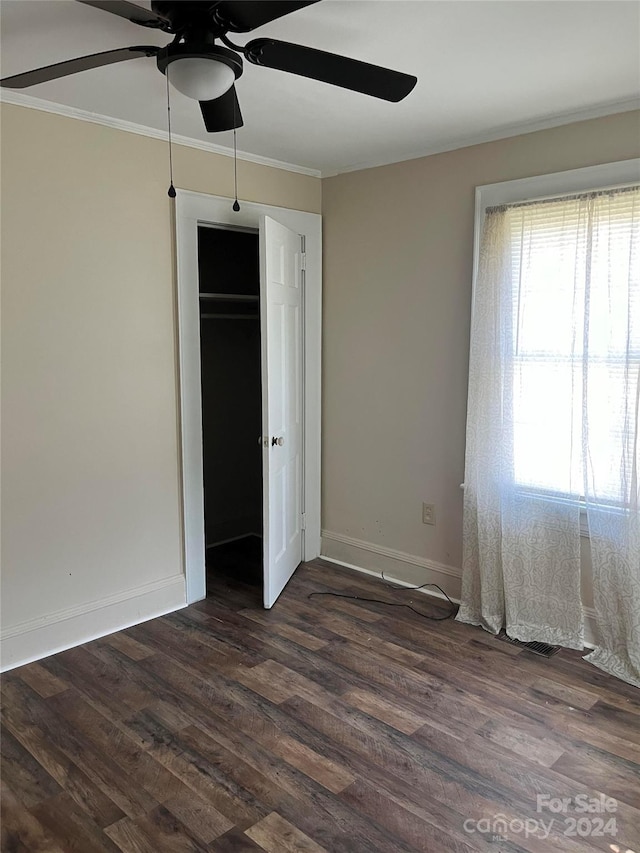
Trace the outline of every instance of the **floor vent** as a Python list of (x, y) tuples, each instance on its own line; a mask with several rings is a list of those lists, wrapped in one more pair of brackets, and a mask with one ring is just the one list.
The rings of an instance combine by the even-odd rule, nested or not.
[(510, 637), (503, 631), (496, 635), (498, 639), (528, 650), (540, 656), (548, 658), (559, 652), (561, 647), (537, 641), (525, 642)]

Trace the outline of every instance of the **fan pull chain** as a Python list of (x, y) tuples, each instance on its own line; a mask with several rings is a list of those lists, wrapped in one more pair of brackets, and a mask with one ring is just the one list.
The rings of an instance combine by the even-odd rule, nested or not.
[(234, 189), (235, 199), (232, 208), (234, 212), (240, 212), (240, 207), (237, 196), (237, 153), (236, 130), (236, 101), (234, 97), (233, 110), (233, 134), (234, 156)]
[(168, 125), (169, 167), (170, 165), (170, 186), (168, 190), (168, 195), (171, 199), (176, 197), (176, 192), (173, 182), (172, 142), (171, 133), (171, 116), (170, 103), (169, 80), (169, 67), (167, 67), (165, 73), (166, 81), (167, 103)]

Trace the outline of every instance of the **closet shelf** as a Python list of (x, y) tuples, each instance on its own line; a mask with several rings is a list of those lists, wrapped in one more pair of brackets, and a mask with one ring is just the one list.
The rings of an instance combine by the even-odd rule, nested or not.
[(229, 301), (250, 302), (259, 302), (259, 295), (232, 294), (222, 293), (200, 292), (200, 299)]

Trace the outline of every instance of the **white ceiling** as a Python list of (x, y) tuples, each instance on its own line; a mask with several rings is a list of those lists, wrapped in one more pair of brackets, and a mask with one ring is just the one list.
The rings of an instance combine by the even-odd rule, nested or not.
[[(626, 0), (563, 2), (554, 0), (325, 0), (235, 39), (240, 43), (265, 35), (334, 52), (417, 75), (419, 84), (401, 104), (394, 104), (248, 63), (237, 87), (245, 124), (238, 132), (239, 150), (329, 174), (390, 162), (554, 124), (630, 109), (640, 96), (640, 4)], [(166, 44), (169, 37), (71, 0), (3, 0), (0, 8), (2, 77), (81, 55), (137, 44)], [(27, 95), (162, 131), (166, 129), (165, 81), (151, 58), (105, 67), (20, 91)], [(175, 134), (231, 147), (231, 133), (206, 134), (197, 104), (176, 92), (172, 97), (172, 121)]]

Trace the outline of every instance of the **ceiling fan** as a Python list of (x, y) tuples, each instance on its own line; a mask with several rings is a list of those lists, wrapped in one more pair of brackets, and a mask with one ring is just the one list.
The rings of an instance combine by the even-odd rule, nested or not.
[(157, 67), (174, 87), (188, 97), (199, 101), (206, 129), (211, 133), (241, 127), (243, 123), (234, 82), (243, 72), (242, 55), (249, 62), (321, 81), (392, 102), (398, 102), (410, 93), (418, 79), (413, 76), (323, 51), (269, 38), (257, 38), (243, 46), (230, 42), (227, 33), (244, 33), (319, 1), (315, 0), (193, 0), (151, 0), (151, 11), (124, 0), (77, 0), (82, 3), (127, 19), (136, 24), (175, 35), (173, 41), (163, 47), (145, 45), (121, 48), (77, 58), (1, 79), (0, 87), (24, 88), (102, 66), (141, 57), (156, 57)]

